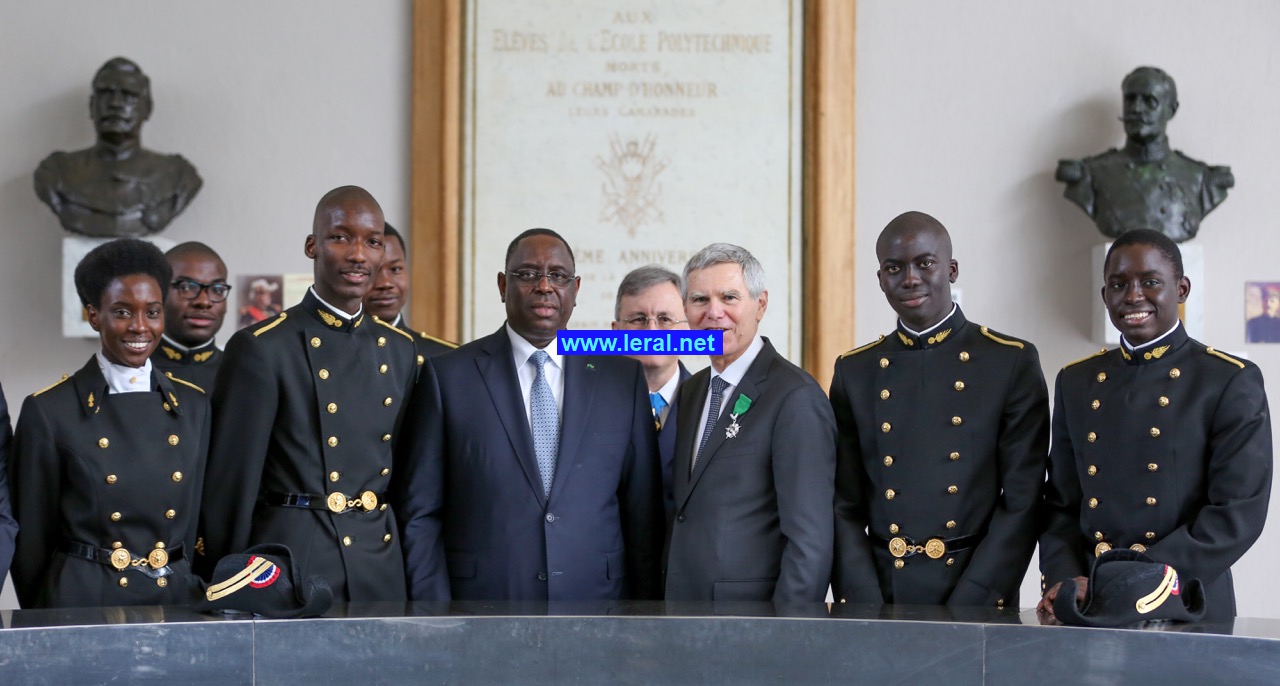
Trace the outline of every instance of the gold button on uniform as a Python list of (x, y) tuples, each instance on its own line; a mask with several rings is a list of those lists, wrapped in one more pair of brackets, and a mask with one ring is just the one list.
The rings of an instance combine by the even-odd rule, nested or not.
[(125, 577), (120, 577), (117, 584), (121, 587), (127, 587), (129, 584), (129, 580)]
[(340, 478), (340, 473), (337, 471), (333, 471), (329, 473), (328, 477), (331, 482), (337, 482)]
[(321, 345), (321, 339), (317, 337), (312, 337), (310, 340), (311, 347), (315, 348), (319, 348)]
[(168, 581), (166, 577), (162, 577), (155, 580), (158, 587), (163, 588), (167, 587)]
[(948, 566), (953, 566), (954, 564), (954, 558), (947, 558), (946, 562), (944, 563)]
[(962, 418), (958, 416), (954, 416), (950, 419), (953, 426), (960, 426), (962, 423)]
[(342, 540), (342, 542), (344, 546), (348, 546), (352, 545), (352, 540), (350, 536), (344, 536)]
[(377, 338), (377, 345), (380, 347), (385, 347), (386, 343), (386, 338), (381, 336)]
[(905, 562), (901, 559), (895, 559), (894, 562), (895, 569), (901, 569), (905, 567)]
[(1096, 541), (1101, 541), (1104, 539), (1104, 535), (1102, 532), (1098, 531), (1097, 533), (1096, 531), (1094, 536)]
[(968, 362), (970, 358), (969, 353), (963, 351), (959, 353), (958, 357), (961, 362)]
[(961, 391), (965, 390), (965, 383), (962, 381), (957, 381), (953, 384), (956, 391)]
[(382, 364), (379, 368), (379, 372), (382, 374), (386, 374), (388, 370), (388, 365), (384, 364)]
[(955, 461), (959, 460), (960, 456), (961, 455), (957, 452), (951, 452), (949, 455), (949, 459), (953, 461)]
[(1096, 379), (1099, 384), (1106, 381), (1107, 376), (1105, 372), (1101, 372), (1097, 374)]
[(390, 397), (386, 397), (383, 402), (384, 406), (389, 406), (393, 403), (393, 399)]
[(889, 531), (891, 534), (895, 534), (899, 533), (899, 526), (895, 523), (891, 523), (889, 527)]
[(337, 437), (332, 436), (327, 439), (327, 443), (329, 447), (336, 447), (339, 442)]
[(1158, 400), (1158, 405), (1161, 407), (1167, 407), (1170, 401), (1167, 397), (1161, 396)]
[(180, 482), (183, 478), (183, 474), (179, 471), (174, 471), (171, 476), (172, 481), (176, 482)]
[(1150, 434), (1152, 438), (1160, 437), (1161, 433), (1160, 429), (1156, 427), (1152, 427), (1150, 430)]
[(1145, 545), (1141, 544), (1134, 544), (1130, 546), (1130, 549), (1140, 553), (1145, 553), (1147, 549)]
[(1097, 498), (1090, 498), (1088, 502), (1088, 506), (1092, 509), (1098, 507), (1099, 502)]
[(330, 414), (336, 414), (338, 407), (336, 403), (329, 403), (326, 408), (327, 412)]
[(952, 529), (956, 528), (957, 524), (958, 523), (953, 520), (949, 520), (945, 525), (947, 529)]
[(382, 437), (382, 441), (384, 442), (388, 442), (392, 439), (390, 434), (384, 434)]
[(386, 503), (383, 503), (379, 505), (379, 511), (386, 511), (388, 506)]
[(885, 492), (886, 499), (891, 500), (895, 498), (896, 492), (892, 489), (887, 489)]
[(380, 473), (382, 477), (383, 476), (388, 476), (390, 472), (390, 468), (383, 468)]
[(110, 516), (111, 521), (116, 522), (120, 521), (122, 516), (120, 512), (113, 512)]
[(1097, 469), (1096, 465), (1089, 465), (1087, 469), (1087, 474), (1090, 476), (1095, 476), (1097, 473)]
[(109, 447), (109, 440), (104, 437), (99, 439), (98, 444), (99, 447), (104, 449)]
[(1154, 472), (1158, 471), (1159, 467), (1157, 463), (1148, 463), (1147, 468), (1150, 472)]
[(883, 459), (883, 464), (887, 467), (892, 466), (894, 460), (892, 456), (885, 456)]
[(1169, 373), (1169, 377), (1172, 379), (1176, 379), (1180, 377), (1180, 370), (1177, 368), (1172, 368)]
[(165, 512), (165, 517), (168, 519), (174, 519), (176, 516), (176, 510), (170, 509)]
[(886, 358), (881, 358), (879, 361), (879, 366), (882, 368), (887, 368), (891, 362)]
[(952, 485), (948, 486), (947, 491), (950, 494), (954, 494), (958, 493), (958, 487), (955, 485)]
[(889, 399), (891, 395), (890, 391), (887, 389), (882, 389), (879, 395), (880, 399), (885, 400)]
[(1086, 440), (1091, 443), (1095, 442), (1097, 440), (1097, 436), (1095, 432), (1089, 432), (1086, 437)]
[(392, 540), (392, 536), (390, 533), (386, 533), (383, 538), (384, 542), (389, 542)]
[(1144, 535), (1147, 540), (1154, 540), (1156, 536), (1155, 532), (1147, 531)]
[(1149, 506), (1155, 506), (1158, 502), (1155, 497), (1147, 497), (1145, 502)]
[(889, 433), (892, 428), (891, 424), (887, 422), (883, 422), (881, 426), (882, 433)]
[(174, 446), (178, 446), (180, 441), (179, 437), (175, 434), (168, 436), (168, 441), (169, 445)]
[(1100, 402), (1098, 399), (1094, 399), (1091, 404), (1091, 408), (1097, 411), (1100, 407)]
[(327, 380), (330, 374), (327, 369), (322, 368), (318, 371), (318, 375), (321, 380)]
[(114, 550), (119, 549), (124, 545), (120, 542), (116, 541), (111, 544), (111, 548)]
[(105, 477), (106, 484), (113, 484), (117, 483), (117, 476), (113, 474), (110, 474)]

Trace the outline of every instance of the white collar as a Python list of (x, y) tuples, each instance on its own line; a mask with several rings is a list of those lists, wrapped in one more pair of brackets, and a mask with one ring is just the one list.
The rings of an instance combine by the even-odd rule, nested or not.
[(352, 321), (362, 313), (363, 305), (353, 314), (349, 314), (339, 308), (335, 307), (319, 296), (312, 285), (309, 289), (310, 293), (321, 303), (335, 314), (348, 321)]
[[(527, 363), (535, 351), (539, 349), (512, 329), (508, 322), (505, 326), (512, 347), (517, 367)], [(558, 350), (557, 338), (553, 338), (549, 344), (543, 349), (548, 355), (552, 364), (558, 369), (563, 369), (562, 357)]]
[(674, 397), (675, 392), (679, 383), (680, 375), (680, 369), (678, 363), (670, 379), (661, 387), (657, 391), (668, 405), (670, 405)]
[(957, 306), (953, 301), (953, 306), (950, 312), (936, 324), (922, 331), (917, 332), (910, 328), (905, 323), (900, 321), (902, 328), (917, 338), (919, 338), (925, 335), (941, 326), (945, 323), (956, 313)]
[(193, 350), (197, 350), (206, 347), (211, 343), (213, 339), (204, 342), (192, 347), (188, 347), (178, 343), (171, 338), (166, 335), (168, 334), (162, 334), (162, 341), (170, 347), (180, 352), (188, 353)]
[(1127, 341), (1122, 334), (1121, 341), (1125, 348), (1132, 351), (1150, 346), (1169, 336), (1171, 334), (1181, 325), (1180, 320), (1175, 320), (1174, 325), (1167, 331), (1163, 334), (1139, 346), (1134, 346)]
[(134, 368), (116, 364), (109, 361), (102, 352), (98, 351), (95, 355), (98, 365), (112, 393), (144, 392), (151, 390), (151, 378), (152, 364), (149, 358), (142, 367)]
[(723, 372), (716, 372), (714, 366), (710, 367), (711, 373), (711, 378), (721, 377), (732, 386), (737, 387), (741, 382), (746, 372), (763, 348), (763, 339), (757, 332), (752, 341), (741, 356), (725, 368)]

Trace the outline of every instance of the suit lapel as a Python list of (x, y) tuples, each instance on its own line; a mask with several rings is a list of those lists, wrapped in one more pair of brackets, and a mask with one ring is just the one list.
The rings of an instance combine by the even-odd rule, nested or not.
[[(767, 378), (775, 353), (770, 343), (766, 340), (762, 349), (744, 375), (742, 382), (722, 399), (721, 413), (710, 436), (701, 456), (694, 467), (693, 474), (688, 478), (689, 484), (683, 499), (678, 501), (678, 506), (683, 507), (684, 503), (696, 487), (708, 466), (715, 458), (720, 448), (729, 440), (726, 435), (727, 428), (733, 422), (731, 414), (736, 401), (740, 395), (744, 395), (757, 403), (767, 388)], [(697, 403), (697, 413), (691, 421), (695, 428), (700, 417), (701, 409), (709, 392), (709, 383), (704, 383), (700, 396), (704, 401)], [(697, 444), (692, 442), (689, 447), (690, 454)], [(685, 469), (687, 473), (689, 462), (685, 461)], [(701, 440), (699, 434), (693, 441)]]
[(563, 414), (561, 419), (560, 436), (555, 474), (550, 495), (552, 500), (556, 497), (573, 471), (573, 462), (579, 452), (583, 436), (589, 424), (587, 420), (595, 395), (598, 377), (589, 357), (563, 356), (564, 367)]
[(673, 491), (677, 508), (682, 507), (688, 496), (690, 485), (690, 465), (694, 443), (701, 437), (696, 434), (702, 406), (705, 402), (709, 391), (708, 386), (709, 371), (703, 370), (680, 386), (677, 392), (678, 404), (676, 435), (673, 460)]
[(522, 469), (531, 488), (539, 500), (543, 502), (544, 496), (532, 441), (532, 433), (523, 405), (523, 395), (517, 379), (512, 350), (504, 325), (497, 333), (490, 336), (481, 348), (486, 354), (476, 358), (476, 365)]

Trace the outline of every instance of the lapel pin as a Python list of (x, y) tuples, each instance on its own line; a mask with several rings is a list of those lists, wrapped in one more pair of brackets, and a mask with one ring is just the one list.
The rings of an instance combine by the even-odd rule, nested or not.
[(731, 413), (731, 423), (726, 429), (726, 439), (731, 439), (737, 436), (741, 429), (738, 419), (748, 411), (753, 400), (743, 394), (739, 394)]

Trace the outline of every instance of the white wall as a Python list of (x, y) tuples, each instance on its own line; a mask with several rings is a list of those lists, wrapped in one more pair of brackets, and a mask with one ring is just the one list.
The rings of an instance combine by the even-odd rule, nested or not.
[[(119, 54), (137, 61), (151, 79), (155, 108), (143, 132), (144, 145), (159, 151), (181, 153), (197, 167), (205, 185), (190, 207), (161, 235), (175, 240), (202, 239), (222, 253), (235, 281), (236, 273), (310, 272), (311, 264), (301, 252), (316, 201), (330, 188), (349, 183), (365, 186), (379, 199), (389, 220), (408, 223), (411, 13), (409, 0), (270, 0), (221, 0), (214, 2), (43, 0), (0, 3), (0, 282), (0, 378), (15, 419), (24, 396), (79, 368), (97, 347), (93, 341), (62, 339), (59, 320), (61, 227), (32, 191), (32, 171), (49, 152), (85, 148), (95, 140), (87, 109), (92, 75), (104, 61)], [(14, 607), (12, 595), (5, 594), (0, 606)]]
[[(894, 316), (875, 285), (874, 239), (889, 220), (909, 208), (932, 213), (951, 229), (968, 318), (1036, 342), (1050, 385), (1060, 366), (1099, 349), (1090, 338), (1090, 309), (1100, 296), (1090, 288), (1090, 248), (1103, 240), (1083, 212), (1064, 199), (1053, 174), (1058, 159), (1091, 155), (1122, 143), (1119, 87), (1124, 74), (1143, 63), (1162, 67), (1176, 79), (1182, 106), (1168, 128), (1173, 146), (1211, 164), (1230, 164), (1238, 181), (1225, 203), (1207, 217), (1195, 242), (1205, 247), (1205, 282), (1191, 285), (1206, 292), (1205, 344), (1246, 354), (1261, 367), (1274, 394), (1280, 373), (1280, 346), (1244, 345), (1244, 280), (1280, 280), (1275, 189), (1280, 186), (1280, 87), (1275, 66), (1280, 65), (1280, 4), (1266, 0), (1211, 2), (1196, 0), (1075, 0), (1068, 2), (1013, 0), (860, 0), (858, 5), (857, 88), (857, 340), (863, 343), (892, 328)], [(1262, 538), (1234, 569), (1241, 615), (1280, 617), (1280, 605), (1270, 573), (1280, 561), (1280, 514), (1274, 510)], [(1035, 566), (1023, 586), (1022, 605), (1030, 605), (1039, 591)]]

